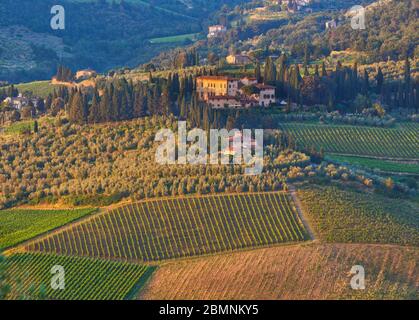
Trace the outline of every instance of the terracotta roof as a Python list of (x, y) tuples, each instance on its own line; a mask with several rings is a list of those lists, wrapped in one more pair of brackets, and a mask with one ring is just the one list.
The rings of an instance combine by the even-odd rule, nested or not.
[(234, 81), (238, 81), (238, 79), (226, 76), (200, 76), (196, 79), (199, 80), (221, 80)]
[(273, 86), (263, 84), (256, 84), (255, 86), (259, 89), (277, 89)]
[(239, 101), (237, 97), (233, 96), (223, 95), (218, 95), (220, 96), (215, 96), (209, 97), (209, 100), (221, 100), (226, 99), (231, 100), (235, 99), (233, 100)]

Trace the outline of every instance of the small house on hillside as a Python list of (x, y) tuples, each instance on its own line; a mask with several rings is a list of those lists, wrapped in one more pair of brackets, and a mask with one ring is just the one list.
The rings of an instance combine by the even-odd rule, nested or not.
[(221, 36), (227, 32), (227, 28), (223, 25), (214, 25), (209, 27), (209, 32), (207, 37), (209, 38), (213, 38)]
[(38, 98), (30, 98), (26, 97), (21, 94), (20, 93), (18, 97), (8, 97), (3, 101), (7, 106), (20, 110), (24, 107), (28, 106), (32, 106), (36, 108), (38, 104)]
[(89, 79), (96, 76), (97, 75), (96, 71), (95, 71), (91, 69), (87, 69), (83, 70), (80, 70), (76, 72), (75, 79), (77, 81), (81, 81)]
[(234, 54), (236, 55), (231, 55), (227, 56), (226, 60), (228, 64), (237, 65), (246, 65), (251, 63), (252, 62), (249, 56), (241, 54)]

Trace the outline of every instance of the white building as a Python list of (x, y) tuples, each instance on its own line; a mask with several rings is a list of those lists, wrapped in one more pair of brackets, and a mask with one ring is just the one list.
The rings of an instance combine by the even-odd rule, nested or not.
[(254, 95), (258, 100), (259, 101), (259, 105), (263, 107), (268, 107), (276, 102), (276, 97), (275, 92), (276, 88), (272, 86), (268, 85), (260, 84), (254, 85), (260, 90), (258, 94)]
[(255, 85), (257, 84), (257, 80), (256, 78), (246, 77), (244, 78), (243, 78), (239, 81), (245, 86)]
[(207, 36), (209, 38), (213, 38), (221, 36), (227, 32), (227, 28), (225, 26), (221, 25), (214, 25), (209, 27), (209, 32)]
[(34, 107), (37, 107), (38, 101), (38, 99), (34, 98), (29, 98), (25, 97), (21, 94), (19, 94), (18, 97), (8, 97), (2, 102), (9, 106), (15, 108), (15, 109), (20, 110), (24, 107), (29, 105), (31, 102)]

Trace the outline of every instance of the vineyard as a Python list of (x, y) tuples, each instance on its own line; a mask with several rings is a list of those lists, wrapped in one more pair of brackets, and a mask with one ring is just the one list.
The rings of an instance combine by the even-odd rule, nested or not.
[(317, 187), (315, 188), (306, 188), (299, 190), (298, 196), (316, 234), (324, 241), (342, 243), (374, 243), (410, 245), (419, 246), (419, 210), (417, 202), (400, 199), (389, 198), (384, 196), (339, 189), (335, 187)]
[[(151, 273), (153, 269), (141, 265), (110, 261), (77, 257), (69, 257), (52, 255), (26, 253), (10, 256), (6, 261), (7, 281), (12, 285), (12, 289), (8, 299), (48, 299), (79, 300), (121, 300), (133, 295), (139, 287)], [(53, 290), (51, 285), (51, 270), (55, 265), (64, 267), (65, 277), (65, 290)]]
[(284, 193), (263, 193), (182, 198), (146, 201), (122, 206), (100, 215), (96, 215), (82, 223), (74, 225), (59, 232), (27, 245), (26, 250), (63, 254), (142, 261), (156, 261), (168, 259), (194, 256), (281, 243), (300, 241), (308, 239), (306, 232), (288, 195)]
[(378, 170), (384, 172), (398, 172), (402, 173), (415, 175), (419, 175), (419, 163), (407, 163), (392, 161), (387, 161), (379, 159), (374, 159), (362, 157), (334, 155), (326, 157), (334, 162), (353, 165), (373, 170)]
[(77, 210), (4, 210), (0, 211), (0, 249), (15, 245), (23, 241), (27, 240), (40, 234), (68, 223), (92, 213), (96, 209), (79, 209)]
[(309, 147), (314, 146), (319, 149), (323, 148), (326, 152), (333, 153), (351, 155), (358, 155), (378, 157), (400, 158), (413, 159), (419, 159), (419, 139), (418, 137), (419, 125), (414, 123), (400, 125), (399, 127), (390, 129), (386, 128), (350, 126), (308, 124), (296, 123), (285, 123), (280, 125), (282, 129), (292, 134), (295, 138), (298, 146), (305, 147)]
[[(139, 295), (139, 299), (186, 300), (192, 299), (207, 300), (242, 300), (315, 299), (418, 299), (419, 279), (417, 267), (419, 255), (417, 248), (356, 244), (322, 244), (318, 245), (300, 245), (269, 248), (207, 257), (185, 261), (170, 262), (160, 267)], [(362, 264), (366, 269), (366, 290), (352, 290), (349, 284), (351, 277), (350, 272), (352, 265)]]

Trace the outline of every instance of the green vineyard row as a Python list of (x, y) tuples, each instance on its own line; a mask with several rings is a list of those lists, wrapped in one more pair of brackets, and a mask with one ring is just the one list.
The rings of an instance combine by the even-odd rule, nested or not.
[[(11, 291), (6, 299), (36, 299), (91, 300), (122, 300), (126, 298), (136, 286), (148, 273), (148, 267), (140, 265), (113, 261), (75, 257), (60, 256), (47, 254), (31, 253), (24, 253), (20, 254), (15, 254), (7, 258), (6, 267), (7, 281), (11, 287)], [(55, 266), (60, 266), (64, 268), (63, 289), (55, 289), (50, 285), (54, 275), (50, 270)]]
[(281, 124), (281, 128), (295, 137), (298, 146), (307, 147), (315, 146), (318, 149), (322, 148), (327, 152), (332, 153), (394, 158), (419, 159), (419, 125), (415, 124), (405, 124), (397, 128), (358, 127), (354, 126), (324, 125), (319, 125), (296, 123)]
[(289, 196), (284, 193), (260, 193), (256, 194), (225, 195), (195, 198), (182, 198), (148, 201), (126, 205), (112, 210), (105, 214), (95, 216), (81, 224), (70, 227), (50, 236), (28, 244), (25, 250), (73, 255), (146, 261), (153, 261), (209, 254), (265, 245), (306, 240), (308, 236), (296, 213)]

